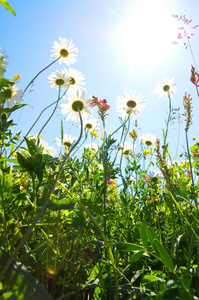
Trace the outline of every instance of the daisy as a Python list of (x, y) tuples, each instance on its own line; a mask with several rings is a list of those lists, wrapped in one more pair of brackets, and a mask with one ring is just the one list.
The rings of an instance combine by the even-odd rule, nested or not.
[(157, 182), (159, 179), (163, 179), (163, 175), (162, 174), (160, 171), (158, 171), (152, 170), (154, 171), (150, 171), (148, 174), (148, 175), (153, 182)]
[(62, 144), (61, 139), (57, 138), (56, 139), (57, 145), (59, 146), (63, 146), (61, 145), (66, 146), (69, 148), (77, 138), (76, 137), (72, 137), (72, 135), (64, 134), (63, 138), (63, 142)]
[(92, 150), (96, 152), (98, 151), (99, 147), (100, 146), (96, 143), (91, 143), (84, 145), (84, 148), (87, 149)]
[(15, 105), (19, 104), (23, 99), (22, 98), (24, 95), (24, 91), (21, 89), (15, 84), (14, 85), (10, 87), (5, 89), (6, 97), (6, 104), (8, 108), (10, 108)]
[(97, 120), (93, 118), (88, 119), (84, 120), (84, 128), (89, 131), (94, 130), (98, 130), (99, 128), (99, 124)]
[(155, 92), (159, 98), (167, 99), (168, 97), (172, 98), (176, 92), (178, 88), (174, 87), (176, 84), (174, 81), (174, 78), (170, 79), (163, 78), (163, 84), (161, 83), (157, 83), (155, 88)]
[(76, 122), (80, 121), (79, 114), (80, 111), (83, 121), (87, 116), (88, 115), (92, 115), (92, 111), (89, 106), (89, 104), (91, 100), (91, 98), (85, 99), (87, 100), (84, 99), (86, 95), (86, 89), (81, 90), (79, 89), (74, 89), (76, 88), (69, 90), (67, 94), (69, 96), (67, 97), (63, 97), (66, 101), (68, 103), (64, 104), (61, 104), (60, 107), (62, 107), (62, 111), (61, 109), (62, 114), (64, 114), (69, 113), (69, 114), (66, 119), (67, 120), (71, 119), (71, 121), (75, 121)]
[(59, 71), (57, 70), (51, 74), (48, 78), (50, 81), (47, 83), (51, 84), (51, 88), (57, 87), (55, 88), (59, 89), (60, 87), (62, 88), (67, 88), (69, 85), (69, 79), (66, 72), (63, 70)]
[(84, 79), (85, 81), (85, 79), (83, 74), (77, 70), (73, 68), (69, 68), (68, 71), (65, 67), (64, 70), (64, 72), (67, 74), (69, 83), (71, 87), (81, 88), (82, 85), (85, 85)]
[(57, 150), (53, 147), (49, 146), (47, 142), (43, 141), (40, 137), (42, 136), (40, 135), (39, 137), (36, 133), (36, 135), (33, 135), (29, 136), (30, 140), (33, 140), (36, 144), (39, 139), (39, 144), (38, 146), (43, 153), (43, 154), (47, 154), (51, 156), (54, 156), (56, 154)]
[(139, 137), (141, 138), (139, 138), (142, 144), (144, 144), (148, 147), (150, 146), (154, 146), (156, 141), (156, 136), (152, 134), (143, 134), (143, 135)]
[[(8, 56), (3, 54), (7, 51), (5, 50), (2, 51), (0, 51), (0, 61), (2, 58), (1, 64), (4, 69), (7, 69), (7, 65), (9, 64), (7, 60), (8, 60)], [(1, 45), (0, 48), (1, 50)]]
[(51, 156), (54, 156), (56, 154), (57, 150), (53, 147), (49, 146), (47, 142), (46, 142), (41, 139), (39, 141), (39, 148), (42, 150), (43, 154), (47, 154)]
[(117, 149), (119, 150), (118, 153), (118, 154), (122, 155), (123, 154), (125, 156), (131, 156), (129, 155), (133, 154), (135, 146), (133, 145), (129, 142), (124, 142), (124, 144), (120, 144), (119, 148)]
[(76, 45), (74, 45), (72, 40), (68, 40), (65, 38), (62, 39), (60, 36), (59, 39), (60, 43), (59, 44), (56, 40), (53, 45), (53, 50), (50, 51), (54, 54), (52, 54), (51, 57), (55, 57), (59, 58), (60, 57), (59, 62), (60, 64), (63, 62), (67, 64), (68, 65), (73, 64), (77, 61), (75, 57), (77, 56), (78, 50), (78, 49), (73, 47)]
[(128, 117), (129, 113), (133, 119), (134, 115), (138, 115), (145, 106), (145, 102), (147, 101), (142, 101), (143, 97), (141, 94), (142, 93), (138, 94), (136, 93), (138, 92), (130, 90), (129, 92), (125, 92), (125, 96), (118, 96), (117, 105), (117, 111), (118, 111), (120, 116), (124, 119), (125, 119)]

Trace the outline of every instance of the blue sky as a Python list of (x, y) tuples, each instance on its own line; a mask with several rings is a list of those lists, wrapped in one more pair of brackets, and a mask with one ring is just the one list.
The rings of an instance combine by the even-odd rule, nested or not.
[[(171, 42), (177, 40), (178, 28), (181, 24), (171, 17), (172, 14), (183, 15), (192, 20), (191, 26), (199, 24), (198, 14), (199, 4), (198, 0), (160, 0), (76, 0), (72, 1), (62, 0), (41, 0), (30, 1), (25, 0), (15, 1), (8, 0), (10, 4), (18, 14), (16, 18), (0, 5), (0, 46), (8, 52), (10, 66), (5, 76), (11, 79), (17, 74), (21, 74), (20, 84), (24, 89), (34, 75), (54, 59), (49, 55), (54, 41), (61, 37), (73, 40), (79, 51), (77, 58), (78, 62), (71, 66), (82, 72), (85, 76), (87, 95), (95, 95), (102, 99), (106, 98), (111, 107), (106, 123), (108, 133), (112, 133), (120, 125), (116, 109), (116, 102), (117, 96), (124, 96), (124, 91), (135, 90), (142, 93), (147, 102), (146, 107), (137, 119), (139, 127), (139, 135), (146, 133), (153, 133), (162, 140), (162, 130), (165, 126), (168, 108), (168, 102), (157, 97), (154, 91), (157, 82), (161, 82), (163, 77), (175, 79), (178, 90), (171, 105), (176, 108), (180, 107), (183, 113), (182, 100), (186, 90), (192, 95), (194, 108), (194, 122), (190, 130), (190, 144), (193, 144), (192, 137), (198, 138), (198, 120), (199, 104), (194, 85), (189, 81), (190, 73), (190, 67), (193, 62), (189, 49), (184, 49), (182, 39), (177, 46)], [(51, 88), (47, 83), (49, 74), (68, 66), (56, 63), (43, 73), (35, 82), (34, 86), (29, 89), (24, 98), (24, 103), (29, 104), (19, 113), (13, 114), (14, 120), (17, 125), (16, 131), (22, 131), (22, 136), (26, 133), (42, 109), (57, 99), (57, 90)], [(55, 139), (60, 136), (60, 110), (58, 110), (43, 132), (43, 137), (51, 146), (56, 146)], [(180, 127), (179, 153), (185, 144), (183, 127), (184, 123), (180, 125), (176, 122), (169, 130), (169, 140), (172, 147), (172, 155), (176, 154), (177, 141)], [(199, 29), (195, 29), (191, 43), (197, 65), (199, 62)], [(64, 122), (64, 132), (78, 137), (78, 125), (70, 122)], [(35, 135), (52, 111), (51, 107), (32, 131)], [(95, 109), (94, 116), (98, 117)], [(130, 129), (133, 129), (133, 121)]]

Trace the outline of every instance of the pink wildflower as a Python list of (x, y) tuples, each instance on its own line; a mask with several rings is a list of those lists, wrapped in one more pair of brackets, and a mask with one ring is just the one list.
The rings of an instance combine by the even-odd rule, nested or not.
[(111, 179), (110, 179), (106, 182), (111, 185), (115, 182)]

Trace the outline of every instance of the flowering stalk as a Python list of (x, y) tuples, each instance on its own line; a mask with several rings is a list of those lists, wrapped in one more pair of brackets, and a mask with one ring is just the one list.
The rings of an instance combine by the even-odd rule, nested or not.
[(196, 71), (194, 66), (192, 64), (191, 69), (191, 75), (190, 80), (196, 87), (196, 91), (199, 98), (199, 88), (198, 90), (199, 86), (199, 75)]
[(12, 253), (1, 270), (0, 273), (0, 282), (2, 279), (9, 267), (12, 262), (12, 260), (18, 253), (23, 246), (27, 238), (28, 238), (39, 219), (41, 218), (45, 211), (49, 203), (50, 197), (53, 192), (58, 181), (60, 177), (63, 170), (65, 164), (69, 156), (73, 150), (77, 145), (80, 141), (82, 137), (83, 131), (83, 123), (80, 111), (79, 114), (79, 116), (81, 125), (81, 129), (79, 137), (77, 141), (73, 144), (68, 152), (68, 153), (65, 154), (65, 157), (58, 172), (52, 185), (45, 199), (42, 207), (38, 214), (31, 225), (32, 226), (29, 226), (23, 237), (18, 244), (16, 248)]
[[(193, 176), (193, 172), (192, 168), (191, 157), (189, 149), (188, 136), (188, 132), (189, 128), (192, 123), (192, 114), (191, 116), (192, 110), (191, 101), (192, 99), (190, 95), (186, 93), (183, 99), (183, 103), (185, 111), (185, 113), (183, 114), (185, 117), (186, 124), (185, 126), (185, 130), (186, 144), (188, 157), (190, 169), (192, 185), (192, 191), (193, 199), (195, 203), (196, 209), (196, 217), (193, 228), (194, 230), (195, 232), (196, 230), (196, 221), (197, 221), (199, 216), (197, 199), (195, 190), (195, 186)], [(187, 262), (187, 272), (191, 271), (190, 270), (190, 265), (192, 257), (193, 249), (194, 245), (195, 235), (193, 231), (191, 238)], [(198, 244), (199, 246), (199, 241)]]
[(110, 108), (110, 106), (107, 101), (106, 99), (102, 99), (102, 100), (97, 97), (93, 95), (90, 104), (92, 107), (97, 106), (98, 108), (98, 113), (102, 121), (103, 129), (103, 137), (105, 145), (104, 146), (104, 159), (103, 163), (104, 167), (104, 233), (106, 237), (106, 202), (107, 186), (107, 182), (108, 178), (107, 174), (108, 164), (108, 145), (107, 134), (105, 128), (105, 119), (108, 114), (107, 112)]

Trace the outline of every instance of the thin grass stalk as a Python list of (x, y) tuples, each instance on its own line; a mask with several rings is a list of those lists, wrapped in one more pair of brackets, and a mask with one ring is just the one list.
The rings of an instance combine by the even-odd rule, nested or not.
[(19, 251), (23, 246), (25, 242), (29, 236), (39, 219), (41, 218), (45, 211), (49, 203), (51, 194), (52, 194), (59, 179), (63, 170), (65, 164), (69, 156), (72, 152), (73, 150), (80, 141), (83, 133), (83, 123), (80, 111), (79, 114), (81, 125), (81, 129), (79, 137), (77, 141), (71, 147), (68, 154), (66, 154), (64, 159), (52, 185), (50, 189), (48, 194), (44, 200), (44, 203), (41, 209), (31, 225), (27, 230), (14, 251), (12, 253), (3, 267), (0, 272), (0, 279), (1, 281), (3, 277), (7, 271), (11, 263), (13, 258), (17, 255)]

